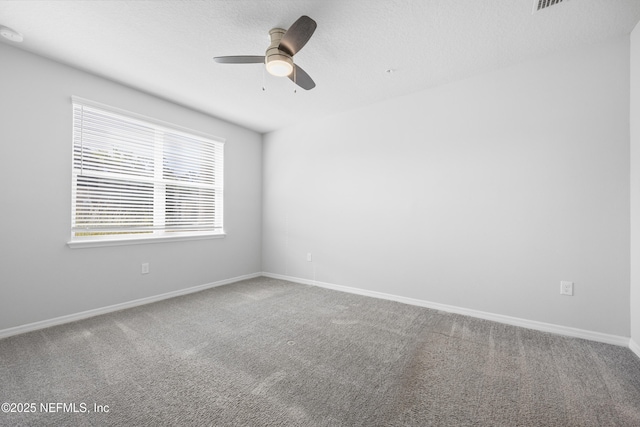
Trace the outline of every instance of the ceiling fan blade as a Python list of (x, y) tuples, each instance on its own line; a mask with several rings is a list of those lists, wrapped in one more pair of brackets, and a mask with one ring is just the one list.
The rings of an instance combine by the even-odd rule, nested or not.
[(298, 20), (294, 22), (284, 35), (281, 40), (278, 48), (292, 56), (296, 54), (306, 44), (313, 34), (317, 26), (316, 22), (307, 16), (302, 15)]
[(257, 63), (265, 63), (265, 56), (223, 56), (221, 57), (214, 57), (214, 61), (218, 63), (240, 64)]
[(294, 64), (294, 71), (287, 77), (292, 81), (302, 88), (306, 90), (312, 89), (316, 86), (315, 83), (309, 75), (299, 66)]

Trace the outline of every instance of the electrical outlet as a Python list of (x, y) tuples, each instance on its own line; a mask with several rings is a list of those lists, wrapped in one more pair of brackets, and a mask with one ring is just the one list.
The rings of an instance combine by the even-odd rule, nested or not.
[(312, 253), (307, 253), (307, 260), (308, 262), (312, 262)]
[(573, 282), (565, 281), (561, 281), (560, 292), (561, 295), (573, 296)]
[(141, 274), (149, 274), (149, 263), (142, 263), (141, 266)]

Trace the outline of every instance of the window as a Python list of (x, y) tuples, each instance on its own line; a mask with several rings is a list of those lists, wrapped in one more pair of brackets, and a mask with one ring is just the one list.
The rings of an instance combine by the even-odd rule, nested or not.
[(201, 238), (223, 236), (223, 140), (203, 135), (165, 123), (75, 97), (73, 97), (72, 235), (69, 245), (75, 247), (129, 243), (140, 243), (149, 239)]

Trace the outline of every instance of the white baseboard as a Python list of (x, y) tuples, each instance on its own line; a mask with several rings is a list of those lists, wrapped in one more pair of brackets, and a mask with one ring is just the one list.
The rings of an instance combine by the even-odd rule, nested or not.
[(632, 339), (624, 337), (519, 318), (474, 310), (401, 296), (307, 279), (263, 272), (245, 275), (153, 296), (64, 316), (54, 318), (0, 330), (0, 339), (7, 337), (100, 315), (155, 302), (200, 291), (207, 289), (261, 276), (268, 277), (355, 294), (394, 301), (417, 306), (489, 320), (516, 326), (604, 343), (628, 347), (640, 358), (640, 346)]
[(629, 347), (633, 353), (634, 352), (640, 359), (640, 346), (636, 343), (634, 339), (630, 339), (629, 346)]
[(6, 329), (0, 330), (0, 339), (7, 337), (62, 324), (84, 319), (91, 317), (151, 303), (204, 290), (210, 288), (216, 287), (248, 279), (262, 276), (261, 272), (245, 275), (197, 286), (148, 297), (104, 307), (85, 311), (69, 315), (62, 316), (47, 320), (35, 322)]
[(621, 346), (630, 347), (640, 358), (640, 348), (634, 342), (635, 349), (630, 346), (630, 339), (626, 337), (607, 334), (575, 328), (502, 315), (432, 302), (373, 291), (333, 284), (307, 279), (263, 272), (263, 276), (340, 291), (366, 296), (394, 301), (452, 313), (464, 315), (545, 332), (555, 333), (561, 335)]

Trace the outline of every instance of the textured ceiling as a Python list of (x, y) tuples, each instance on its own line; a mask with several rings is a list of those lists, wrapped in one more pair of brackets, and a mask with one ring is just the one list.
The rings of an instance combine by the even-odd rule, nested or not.
[[(343, 110), (357, 108), (375, 102), (453, 81), (572, 47), (591, 44), (630, 33), (640, 18), (640, 0), (569, 0), (532, 15), (533, 0), (214, 0), (210, 1), (0, 1), (0, 23), (24, 34), (24, 43), (16, 44), (1, 38), (5, 43), (60, 61), (261, 132), (266, 132)], [(268, 32), (272, 27), (288, 28), (300, 15), (309, 15), (319, 24), (315, 34), (294, 60), (315, 79), (317, 87), (311, 91), (297, 90), (290, 80), (267, 75), (260, 64), (242, 65), (217, 64), (211, 58), (226, 55), (263, 55), (269, 43)]]

